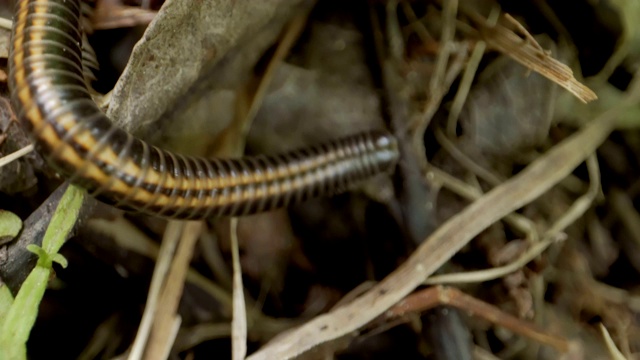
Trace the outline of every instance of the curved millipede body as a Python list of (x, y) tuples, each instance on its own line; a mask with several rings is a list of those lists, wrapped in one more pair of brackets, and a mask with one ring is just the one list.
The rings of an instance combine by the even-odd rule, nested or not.
[(80, 22), (80, 0), (17, 0), (10, 59), (10, 84), (13, 105), (24, 126), (30, 131), (41, 154), (60, 173), (102, 200), (122, 208), (164, 217), (198, 219), (210, 216), (241, 215), (268, 210), (311, 197), (343, 191), (353, 183), (379, 172), (391, 170), (399, 158), (395, 138), (384, 132), (369, 132), (276, 156), (261, 156), (236, 159), (207, 159), (183, 156), (156, 148), (115, 127), (93, 102), (83, 79)]

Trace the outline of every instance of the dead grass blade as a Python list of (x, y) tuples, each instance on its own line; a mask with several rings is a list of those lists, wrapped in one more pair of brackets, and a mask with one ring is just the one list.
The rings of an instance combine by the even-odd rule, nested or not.
[(12, 28), (12, 22), (10, 19), (0, 18), (0, 28), (3, 28), (7, 30), (11, 30)]
[(400, 302), (386, 313), (387, 318), (399, 317), (408, 313), (421, 312), (439, 305), (449, 305), (462, 310), (468, 314), (479, 317), (504, 327), (514, 332), (530, 338), (540, 343), (551, 346), (562, 352), (567, 352), (569, 349), (569, 342), (565, 339), (561, 337), (548, 334), (541, 329), (528, 322), (506, 313), (500, 309), (492, 305), (466, 294), (455, 288), (448, 287), (436, 286), (412, 294)]
[(203, 227), (203, 222), (186, 222), (184, 228), (180, 237), (178, 246), (161, 293), (159, 303), (156, 312), (154, 324), (149, 339), (145, 353), (145, 359), (164, 359), (169, 357), (169, 353), (175, 340), (181, 321), (180, 317), (177, 313), (179, 302), (182, 296), (185, 281), (194, 249)]
[(241, 360), (245, 358), (247, 350), (247, 322), (246, 309), (244, 295), (244, 288), (242, 278), (242, 271), (241, 267), (237, 232), (238, 218), (233, 218), (230, 223), (231, 237), (231, 242), (233, 269), (233, 317), (231, 331), (232, 329), (232, 359), (237, 360)]
[(592, 206), (593, 202), (601, 192), (600, 181), (600, 172), (596, 156), (592, 154), (586, 161), (591, 181), (588, 191), (573, 203), (573, 204), (546, 232), (541, 241), (534, 240), (532, 246), (514, 261), (506, 265), (484, 270), (438, 275), (430, 277), (425, 281), (426, 285), (479, 282), (488, 281), (505, 276), (518, 270), (534, 259), (547, 249), (552, 244), (565, 240), (567, 236), (563, 232), (568, 226), (581, 217)]
[(529, 33), (510, 16), (504, 16), (522, 34), (523, 38), (502, 24), (493, 25), (481, 16), (474, 12), (468, 11), (464, 13), (475, 22), (480, 38), (486, 42), (488, 46), (510, 57), (530, 69), (544, 76), (567, 90), (581, 101), (587, 103), (597, 99), (597, 95), (585, 85), (581, 83), (574, 77), (573, 72), (568, 66), (550, 56), (533, 38)]
[(147, 25), (153, 20), (157, 13), (156, 11), (150, 10), (143, 8), (123, 5), (119, 2), (113, 1), (99, 1), (93, 17), (93, 29), (98, 30)]
[(599, 324), (599, 327), (602, 335), (609, 351), (612, 359), (617, 360), (625, 360), (626, 358), (620, 351), (616, 346), (614, 342), (609, 333), (603, 324)]
[(152, 328), (157, 309), (162, 288), (169, 270), (174, 251), (180, 238), (183, 223), (179, 222), (171, 222), (172, 225), (168, 226), (164, 234), (161, 248), (158, 257), (152, 278), (143, 315), (131, 350), (127, 360), (138, 360), (143, 358), (144, 350)]
[(31, 144), (24, 147), (12, 153), (1, 158), (0, 159), (0, 168), (18, 159), (23, 156), (24, 156), (34, 150), (34, 145)]

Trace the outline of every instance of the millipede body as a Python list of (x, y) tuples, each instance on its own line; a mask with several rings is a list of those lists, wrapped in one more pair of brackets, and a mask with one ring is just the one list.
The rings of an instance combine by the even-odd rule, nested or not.
[(237, 216), (269, 210), (312, 197), (332, 194), (346, 190), (352, 184), (380, 172), (391, 171), (399, 157), (395, 138), (383, 131), (373, 131), (347, 137), (331, 142), (272, 156), (260, 156), (235, 159), (209, 159), (179, 155), (154, 147), (113, 125), (92, 100), (83, 76), (80, 19), (80, 0), (17, 0), (9, 63), (12, 103), (23, 125), (31, 134), (41, 154), (54, 169), (74, 183), (84, 187), (94, 196), (118, 207), (157, 216), (188, 219), (200, 219), (212, 216)]

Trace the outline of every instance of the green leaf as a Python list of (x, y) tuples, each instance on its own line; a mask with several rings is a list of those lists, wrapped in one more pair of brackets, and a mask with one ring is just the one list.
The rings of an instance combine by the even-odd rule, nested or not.
[[(39, 305), (46, 289), (53, 261), (64, 267), (67, 267), (67, 260), (61, 255), (57, 253), (65, 241), (76, 222), (83, 202), (84, 190), (71, 185), (65, 192), (61, 199), (44, 236), (42, 247), (32, 244), (26, 248), (38, 256), (38, 262), (23, 284), (8, 311), (4, 311), (0, 308), (4, 315), (0, 321), (0, 359), (26, 359), (26, 344), (30, 332), (37, 317)], [(0, 291), (0, 307), (5, 306), (9, 301)]]
[(51, 257), (44, 250), (44, 249), (34, 244), (29, 244), (26, 248), (28, 251), (36, 255), (38, 258), (37, 266), (40, 266), (46, 268), (51, 268), (51, 263), (52, 265)]
[(0, 246), (11, 241), (17, 236), (22, 228), (22, 220), (16, 215), (8, 211), (4, 210), (0, 210)]
[(52, 258), (51, 257), (52, 262), (59, 264), (62, 268), (66, 268), (68, 266), (68, 262), (66, 258), (61, 254), (54, 254)]
[(6, 317), (6, 315), (14, 301), (13, 297), (8, 287), (4, 284), (0, 284), (0, 330), (3, 326), (4, 320)]
[(62, 197), (44, 236), (42, 247), (48, 254), (52, 255), (57, 253), (64, 243), (68, 235), (71, 231), (77, 220), (83, 201), (85, 193), (83, 189), (70, 185)]

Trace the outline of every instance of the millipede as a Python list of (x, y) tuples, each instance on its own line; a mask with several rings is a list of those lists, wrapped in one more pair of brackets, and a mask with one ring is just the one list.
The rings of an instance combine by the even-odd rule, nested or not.
[(153, 146), (115, 126), (93, 101), (83, 75), (80, 17), (81, 0), (17, 0), (15, 10), (9, 62), (9, 84), (13, 106), (19, 120), (31, 135), (39, 152), (51, 167), (71, 182), (87, 189), (88, 193), (107, 203), (123, 209), (166, 218), (199, 219), (216, 216), (238, 216), (270, 210), (313, 197), (335, 194), (346, 190), (354, 184), (378, 173), (391, 171), (399, 158), (396, 139), (386, 131), (371, 131), (349, 136), (333, 141), (277, 155), (221, 159), (212, 159), (180, 155)]

